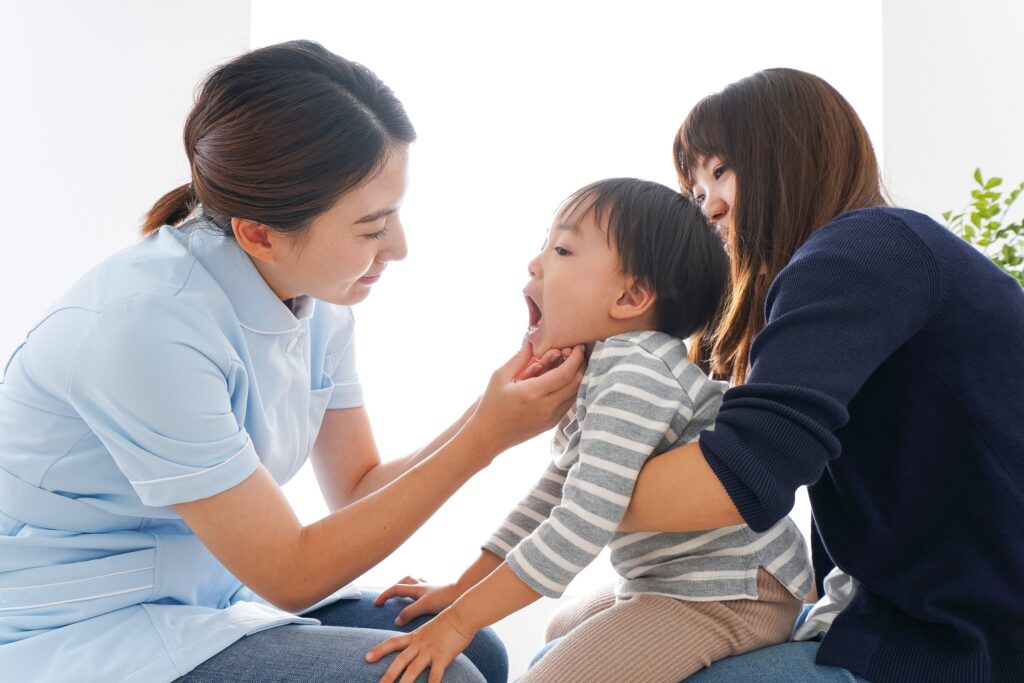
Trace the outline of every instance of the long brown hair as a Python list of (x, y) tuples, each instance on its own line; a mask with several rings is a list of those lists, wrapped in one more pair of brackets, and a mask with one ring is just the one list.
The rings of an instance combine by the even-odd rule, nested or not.
[(731, 262), (731, 290), (713, 332), (691, 340), (691, 359), (716, 376), (740, 384), (747, 380), (750, 346), (765, 324), (764, 307), (769, 285), (813, 232), (846, 211), (886, 204), (877, 159), (862, 122), (847, 101), (823, 79), (795, 69), (770, 69), (753, 74), (700, 101), (686, 117), (675, 139), (673, 151), (680, 186), (685, 193), (692, 194), (692, 171), (705, 159), (718, 156), (736, 175), (736, 195), (732, 203)]
[(184, 129), (184, 143), (193, 181), (162, 196), (148, 213), (142, 231), (145, 235), (166, 224), (178, 225), (199, 207), (227, 234), (231, 217), (255, 220), (282, 232), (301, 233), (345, 192), (361, 184), (380, 169), (393, 147), (415, 141), (415, 131), (397, 97), (368, 68), (343, 58), (310, 41), (293, 41), (251, 51), (214, 70), (201, 86)]

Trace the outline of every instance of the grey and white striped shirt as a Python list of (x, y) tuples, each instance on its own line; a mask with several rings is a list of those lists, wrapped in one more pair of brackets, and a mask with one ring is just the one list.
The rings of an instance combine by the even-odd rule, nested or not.
[(553, 461), (532, 491), (514, 509), (484, 548), (504, 558), (519, 578), (540, 594), (558, 598), (576, 575), (608, 545), (613, 564), (620, 577), (616, 594), (654, 593), (687, 600), (703, 601), (757, 598), (756, 579), (758, 568), (762, 566), (801, 600), (811, 586), (811, 567), (802, 535), (788, 516), (763, 534), (741, 525), (693, 533), (620, 533), (616, 530), (627, 508), (639, 471), (648, 458), (696, 439), (701, 430), (712, 428), (727, 385), (710, 380), (688, 360), (684, 342), (661, 332), (640, 332), (612, 337), (596, 344), (574, 408), (559, 424), (552, 443)]

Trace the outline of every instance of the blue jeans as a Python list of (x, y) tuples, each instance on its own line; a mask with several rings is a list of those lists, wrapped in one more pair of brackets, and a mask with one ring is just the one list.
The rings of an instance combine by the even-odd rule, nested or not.
[[(740, 655), (720, 660), (685, 679), (685, 683), (869, 683), (866, 680), (840, 667), (817, 665), (815, 659), (820, 642), (815, 641), (785, 643), (756, 650)], [(557, 639), (546, 644), (531, 661), (532, 666), (561, 640)], [(806, 606), (796, 623), (801, 624), (809, 611)]]
[[(365, 654), (376, 645), (400, 631), (408, 632), (427, 622), (431, 617), (422, 616), (401, 627), (394, 626), (394, 619), (411, 600), (402, 597), (389, 600), (381, 608), (372, 604), (375, 596), (365, 593), (359, 600), (342, 600), (305, 615), (321, 620), (322, 626), (300, 625), (284, 625), (246, 636), (178, 679), (181, 683), (234, 682), (242, 683), (300, 681), (344, 681), (348, 683), (377, 683), (397, 654), (389, 655), (372, 664), (365, 662)], [(490, 628), (479, 633), (462, 654), (445, 671), (444, 680), (456, 683), (505, 683), (508, 675), (508, 659), (504, 646)], [(427, 681), (427, 672), (416, 678), (418, 683)]]

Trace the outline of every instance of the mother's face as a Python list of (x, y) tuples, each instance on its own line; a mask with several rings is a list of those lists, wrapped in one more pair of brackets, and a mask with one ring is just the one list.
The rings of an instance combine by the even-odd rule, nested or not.
[(728, 245), (734, 226), (733, 220), (736, 192), (736, 177), (731, 167), (721, 157), (714, 156), (700, 159), (691, 174), (692, 185), (691, 191), (708, 220), (714, 225), (723, 241)]

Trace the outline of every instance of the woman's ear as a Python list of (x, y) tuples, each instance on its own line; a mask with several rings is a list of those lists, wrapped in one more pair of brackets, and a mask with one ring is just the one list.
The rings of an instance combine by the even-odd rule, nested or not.
[(618, 320), (627, 320), (636, 318), (647, 314), (655, 303), (656, 298), (651, 288), (635, 279), (627, 283), (626, 289), (621, 292), (619, 297), (613, 304), (610, 311), (611, 317)]
[(280, 258), (280, 252), (279, 235), (266, 225), (252, 220), (232, 217), (231, 222), (232, 228), (236, 241), (243, 250), (251, 256), (262, 261), (274, 262)]

